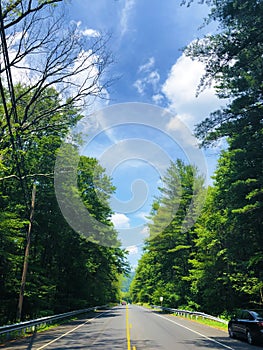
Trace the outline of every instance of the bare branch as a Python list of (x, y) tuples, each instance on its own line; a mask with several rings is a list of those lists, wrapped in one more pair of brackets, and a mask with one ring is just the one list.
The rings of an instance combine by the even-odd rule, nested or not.
[[(28, 178), (41, 177), (51, 178), (55, 175), (53, 173), (45, 174), (37, 173), (35, 174), (30, 174), (23, 176), (22, 175), (22, 179)], [(14, 174), (12, 175), (5, 176), (1, 178), (0, 177), (0, 181), (1, 181), (14, 178), (14, 179), (18, 179), (16, 180), (20, 181), (20, 177)]]
[[(13, 43), (10, 39), (9, 48), (16, 53), (9, 65), (18, 71), (26, 72), (26, 76), (30, 82), (19, 94), (16, 94), (16, 104), (25, 107), (20, 110), (19, 122), (21, 131), (30, 130), (31, 126), (36, 126), (40, 120), (48, 119), (57, 113), (65, 112), (65, 107), (70, 105), (79, 108), (91, 103), (86, 98), (92, 99), (99, 96), (103, 98), (103, 92), (109, 86), (109, 82), (101, 83), (101, 78), (106, 68), (111, 62), (111, 56), (105, 49), (108, 38), (103, 36), (94, 38), (87, 38), (82, 36), (77, 26), (65, 29), (62, 16), (54, 16), (50, 19), (43, 13), (35, 12), (23, 20), (22, 25), (21, 37)], [(50, 99), (50, 93), (45, 94), (50, 88), (55, 88), (56, 98), (60, 98), (60, 102), (55, 108), (49, 105), (44, 110), (38, 111), (39, 100), (40, 102)], [(47, 128), (51, 127), (46, 122)]]
[[(3, 18), (5, 21), (5, 29), (7, 29), (19, 23), (20, 22), (25, 18), (30, 15), (30, 14), (39, 12), (40, 10), (47, 6), (53, 5), (63, 1), (64, 0), (50, 0), (42, 1), (41, 3), (37, 1), (34, 1), (35, 6), (33, 5), (33, 1), (31, 0), (28, 1), (28, 5), (24, 8), (24, 4), (26, 5), (27, 0), (18, 0), (11, 4), (3, 11)], [(19, 15), (15, 16), (13, 14), (15, 13), (19, 13)], [(9, 19), (9, 21), (6, 20)]]

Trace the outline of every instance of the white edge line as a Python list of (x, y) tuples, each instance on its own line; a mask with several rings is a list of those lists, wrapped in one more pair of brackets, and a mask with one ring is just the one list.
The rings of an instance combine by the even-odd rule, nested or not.
[(213, 342), (223, 347), (231, 350), (235, 350), (235, 349), (213, 339), (202, 334), (198, 332), (193, 330), (190, 328), (186, 326), (184, 326), (172, 320), (161, 315), (155, 314), (155, 315), (164, 319), (175, 324), (192, 332), (207, 339), (208, 340)]
[(63, 334), (57, 338), (54, 339), (48, 343), (36, 349), (36, 350), (40, 350), (45, 348), (51, 344), (55, 342), (64, 337), (73, 332), (79, 328), (90, 322), (91, 322), (95, 319), (101, 316), (104, 313), (101, 313), (95, 317), (91, 319), (89, 319), (82, 324), (81, 324), (69, 331)]

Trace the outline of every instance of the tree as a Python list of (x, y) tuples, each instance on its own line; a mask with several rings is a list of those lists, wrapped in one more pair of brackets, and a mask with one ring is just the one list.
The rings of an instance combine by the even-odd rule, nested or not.
[[(201, 266), (206, 260), (213, 272), (215, 285), (226, 290), (220, 304), (221, 311), (230, 310), (234, 307), (243, 307), (248, 304), (255, 305), (262, 305), (262, 246), (259, 236), (263, 229), (262, 224), (262, 205), (263, 201), (262, 180), (262, 143), (263, 139), (262, 126), (262, 77), (263, 38), (261, 26), (261, 20), (263, 12), (263, 5), (261, 1), (244, 1), (234, 0), (214, 1), (207, 1), (211, 6), (210, 21), (215, 20), (219, 22), (219, 30), (217, 34), (208, 36), (191, 44), (185, 51), (191, 58), (199, 60), (205, 64), (206, 72), (200, 84), (200, 89), (204, 88), (214, 80), (218, 96), (222, 98), (229, 98), (229, 103), (225, 108), (214, 112), (196, 127), (196, 134), (205, 146), (223, 137), (227, 139), (228, 147), (221, 155), (215, 177), (215, 188), (210, 208), (204, 215), (203, 219), (205, 224), (197, 229), (199, 250), (199, 258), (193, 260), (194, 274), (206, 272), (197, 284), (201, 285), (206, 280), (207, 293), (210, 293), (208, 268)], [(209, 246), (215, 248), (214, 243), (216, 239), (219, 243), (218, 248), (213, 254), (218, 258), (211, 257), (202, 243), (206, 241)], [(208, 295), (202, 302), (211, 309), (211, 299)], [(205, 293), (204, 284), (201, 290)], [(210, 220), (207, 214), (211, 216)]]
[[(9, 1), (4, 3), (1, 13), (1, 31), (2, 50), (1, 54), (4, 62), (1, 66), (1, 96), (5, 120), (2, 120), (2, 136), (6, 141), (11, 143), (20, 178), (24, 175), (19, 154), (23, 144), (20, 138), (28, 133), (50, 129), (59, 130), (70, 125), (61, 118), (55, 124), (48, 121), (54, 116), (76, 107), (92, 101), (91, 98), (102, 94), (107, 84), (100, 79), (106, 67), (110, 62), (110, 57), (105, 48), (105, 40), (101, 35), (94, 38), (85, 37), (77, 25), (66, 26), (55, 5), (62, 1), (34, 1), (22, 0), (13, 2)], [(19, 89), (14, 90), (14, 72), (17, 77), (21, 71), (20, 80), (28, 82)], [(53, 104), (47, 103), (43, 109), (36, 108), (41, 101), (42, 106), (44, 101), (50, 102), (51, 96), (54, 100)], [(6, 79), (2, 79), (6, 73)], [(7, 89), (3, 88), (7, 83)]]
[[(18, 187), (12, 185), (14, 180), (19, 179), (20, 187), (17, 192), (21, 208), (19, 215), (23, 222), (30, 217), (30, 190), (33, 182), (41, 177), (52, 176), (53, 169), (47, 165), (48, 170), (43, 168), (43, 164), (48, 165), (48, 162), (38, 162), (36, 155), (46, 158), (40, 147), (48, 147), (54, 151), (61, 142), (61, 138), (78, 119), (79, 108), (92, 102), (93, 97), (102, 96), (107, 83), (103, 82), (101, 78), (106, 66), (110, 63), (110, 57), (105, 48), (105, 39), (100, 35), (92, 38), (84, 36), (77, 24), (66, 26), (58, 6), (61, 0), (21, 0), (0, 2), (1, 65), (0, 72), (1, 76), (0, 87), (2, 116), (1, 121), (1, 154), (4, 158), (3, 175), (1, 180), (11, 180), (7, 187), (12, 191)], [(28, 231), (28, 247), (31, 238)], [(51, 137), (56, 144), (51, 146)], [(21, 82), (14, 86), (17, 79)], [(43, 169), (42, 173), (38, 171), (39, 167)], [(9, 192), (5, 189), (3, 195)], [(28, 155), (33, 152), (32, 158)], [(20, 290), (23, 291), (23, 282)]]
[[(26, 174), (23, 164), (23, 148), (26, 136), (33, 133), (40, 138), (50, 127), (55, 133), (72, 125), (72, 120), (76, 121), (77, 110), (86, 103), (92, 102), (92, 97), (102, 95), (107, 83), (103, 82), (101, 78), (106, 67), (110, 62), (110, 56), (106, 51), (106, 41), (101, 35), (92, 38), (86, 37), (76, 24), (69, 25), (64, 22), (58, 6), (61, 0), (50, 0), (38, 1), (20, 0), (1, 3), (0, 13), (1, 55), (3, 63), (0, 68), (1, 80), (0, 88), (4, 118), (1, 121), (1, 133), (2, 147), (10, 144), (11, 148), (12, 160), (16, 168), (12, 175), (18, 176), (22, 187), (27, 194), (25, 194), (26, 200), (30, 201), (29, 193), (24, 182)], [(54, 116), (65, 115), (66, 112), (72, 116), (71, 120), (59, 118), (55, 121)], [(24, 84), (20, 83), (20, 87), (14, 88), (14, 76)]]
[(207, 1), (211, 6), (211, 12), (208, 21), (216, 20), (219, 24), (219, 33), (207, 36), (190, 44), (186, 49), (185, 53), (194, 59), (197, 59), (205, 64), (206, 72), (200, 83), (200, 89), (204, 88), (215, 80), (218, 96), (231, 99), (228, 106), (222, 110), (217, 111), (213, 113), (197, 126), (196, 133), (203, 141), (204, 146), (221, 137), (227, 136), (231, 136), (234, 131), (236, 126), (240, 127), (239, 120), (242, 119), (248, 124), (254, 120), (259, 119), (262, 113), (262, 73), (262, 56), (263, 50), (262, 45), (263, 37), (261, 27), (261, 20), (263, 12), (263, 5), (261, 1), (254, 0), (250, 1), (233, 0), (215, 1)]
[(149, 224), (150, 236), (145, 245), (145, 252), (139, 263), (131, 291), (134, 299), (143, 302), (159, 303), (159, 297), (163, 295), (164, 301), (163, 305), (172, 306), (187, 305), (190, 297), (189, 290), (189, 282), (187, 278), (189, 274), (189, 258), (194, 249), (194, 235), (193, 226), (201, 201), (205, 193), (202, 176), (198, 175), (196, 168), (190, 165), (186, 165), (180, 160), (176, 160), (168, 169), (163, 181), (165, 185), (161, 190), (161, 195), (157, 202), (154, 203), (151, 218), (151, 223)]
[[(124, 252), (117, 244), (117, 234), (110, 221), (111, 209), (105, 202), (114, 189), (104, 172), (95, 159), (81, 157), (78, 170), (79, 182), (79, 193), (90, 212), (96, 214), (98, 220), (108, 225), (108, 241), (115, 241), (115, 248), (100, 246), (91, 242), (84, 236), (76, 232), (69, 226), (61, 213), (57, 202), (52, 178), (40, 176), (37, 182), (38, 195), (36, 203), (32, 234), (27, 281), (24, 298), (23, 319), (59, 313), (88, 306), (106, 303), (119, 300), (119, 276), (124, 273), (128, 268)], [(20, 203), (19, 182), (14, 178), (2, 180), (2, 190), (5, 194), (2, 198), (1, 208), (3, 212), (0, 228), (0, 239), (2, 243), (0, 258), (0, 268), (3, 285), (1, 287), (1, 303), (0, 314), (3, 321), (14, 321), (15, 308), (19, 286), (25, 241), (25, 233), (28, 220), (23, 220), (25, 209)], [(54, 134), (49, 137), (39, 139), (38, 151), (33, 159), (29, 143), (27, 164), (38, 167), (38, 171), (42, 172), (42, 167), (49, 171), (53, 169), (56, 156)], [(99, 196), (100, 202), (95, 195), (96, 191), (104, 194), (104, 201)], [(49, 149), (48, 140), (51, 148), (50, 153), (44, 159), (45, 149)], [(33, 150), (37, 146), (34, 141)], [(61, 140), (58, 135), (57, 141)]]

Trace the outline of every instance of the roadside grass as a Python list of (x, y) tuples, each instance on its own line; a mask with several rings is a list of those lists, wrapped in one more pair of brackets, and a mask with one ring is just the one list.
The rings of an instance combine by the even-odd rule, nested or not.
[(200, 317), (194, 317), (196, 316), (188, 317), (183, 316), (179, 315), (173, 314), (171, 315), (185, 319), (187, 319), (191, 321), (199, 323), (215, 328), (225, 331), (229, 330), (228, 329), (228, 325), (220, 322), (204, 318)]
[[(193, 315), (189, 316), (178, 315), (174, 313), (169, 315), (185, 319), (212, 327), (217, 329), (222, 330), (227, 332), (228, 328), (228, 325), (220, 322), (204, 318), (201, 316), (197, 316)], [(142, 303), (138, 303), (138, 305), (151, 309), (155, 311), (161, 312), (163, 311), (158, 308), (154, 308), (152, 307), (148, 304)]]

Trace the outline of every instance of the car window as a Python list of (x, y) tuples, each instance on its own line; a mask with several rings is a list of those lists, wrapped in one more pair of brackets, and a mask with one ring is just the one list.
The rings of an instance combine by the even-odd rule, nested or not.
[(248, 311), (244, 311), (241, 313), (241, 317), (239, 318), (246, 320), (253, 320), (254, 318)]
[(236, 310), (234, 314), (233, 313), (233, 318), (238, 319), (242, 318), (241, 317), (242, 311), (240, 310)]
[(256, 318), (262, 318), (263, 320), (263, 310), (255, 310), (257, 311), (253, 311), (252, 313), (255, 317)]
[(250, 320), (254, 320), (255, 318), (250, 312), (248, 318)]

